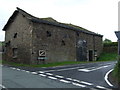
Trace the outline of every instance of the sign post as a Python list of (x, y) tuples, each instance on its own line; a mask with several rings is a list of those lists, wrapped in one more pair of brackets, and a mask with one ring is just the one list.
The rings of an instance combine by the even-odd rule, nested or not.
[(38, 60), (42, 61), (44, 65), (46, 58), (47, 60), (46, 55), (46, 51), (44, 50), (39, 50), (39, 55)]

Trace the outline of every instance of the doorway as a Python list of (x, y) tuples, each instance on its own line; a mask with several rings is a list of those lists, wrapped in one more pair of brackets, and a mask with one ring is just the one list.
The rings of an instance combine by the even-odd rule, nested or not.
[(89, 50), (89, 61), (93, 61), (93, 50)]

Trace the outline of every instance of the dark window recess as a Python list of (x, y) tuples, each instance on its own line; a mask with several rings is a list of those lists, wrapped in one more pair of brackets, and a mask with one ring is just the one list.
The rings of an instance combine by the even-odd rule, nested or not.
[(65, 46), (65, 41), (63, 39), (61, 45)]
[(13, 58), (17, 58), (18, 49), (17, 48), (13, 48)]
[(51, 32), (47, 31), (46, 30), (47, 36), (47, 37), (51, 37)]
[(78, 32), (76, 32), (76, 34), (78, 37), (80, 33)]
[(14, 38), (17, 38), (17, 33), (15, 33), (14, 36)]
[(5, 43), (5, 47), (10, 46), (10, 43), (12, 42), (9, 41)]

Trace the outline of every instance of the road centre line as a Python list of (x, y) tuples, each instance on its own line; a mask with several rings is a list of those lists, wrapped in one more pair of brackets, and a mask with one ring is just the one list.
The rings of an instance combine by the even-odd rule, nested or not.
[(45, 77), (47, 75), (41, 74), (38, 75)]
[(45, 73), (43, 71), (39, 71), (39, 73)]
[(69, 83), (71, 82), (63, 79), (60, 79), (61, 82)]
[(86, 84), (88, 85), (92, 85), (94, 84), (83, 81), (80, 81), (80, 83)]
[(16, 70), (20, 71), (22, 69), (17, 68)]
[(63, 76), (55, 75), (55, 77), (61, 78), (65, 78)]
[(48, 77), (48, 78), (53, 79), (57, 79), (57, 78), (49, 76)]
[(31, 71), (24, 71), (28, 73)]
[(49, 75), (53, 75), (54, 74), (48, 73), (45, 74)]
[(37, 74), (37, 72), (30, 72), (33, 74)]
[(86, 87), (86, 86), (81, 84), (72, 82), (72, 84), (78, 86), (82, 87)]
[(71, 78), (66, 78), (66, 79), (70, 80), (74, 80)]

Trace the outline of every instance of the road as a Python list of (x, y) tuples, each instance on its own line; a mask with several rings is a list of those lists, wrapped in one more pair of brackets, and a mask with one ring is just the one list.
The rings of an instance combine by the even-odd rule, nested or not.
[[(106, 89), (108, 90), (112, 88), (114, 88), (114, 86), (112, 87), (106, 83), (105, 78), (106, 73), (110, 70), (113, 69), (116, 62), (114, 61), (110, 61), (108, 62), (100, 62), (92, 63), (82, 64), (72, 65), (62, 66), (54, 67), (44, 68), (46, 67), (41, 68), (23, 67), (4, 66), (2, 66), (2, 85), (7, 88), (86, 88), (85, 90), (99, 90), (101, 89), (106, 90)], [(83, 90), (85, 89), (81, 89)], [(87, 89), (88, 88), (90, 89)]]

